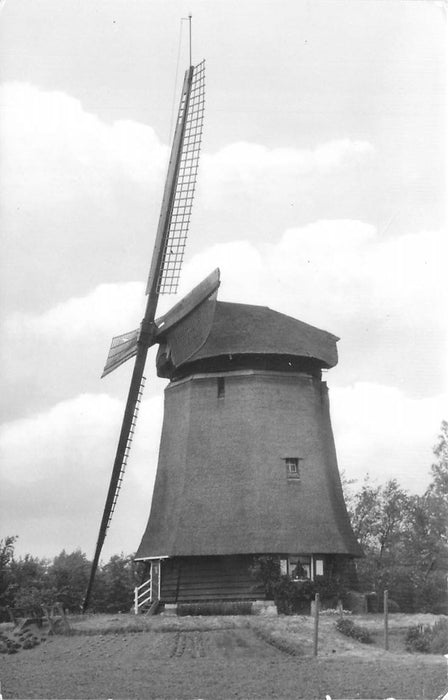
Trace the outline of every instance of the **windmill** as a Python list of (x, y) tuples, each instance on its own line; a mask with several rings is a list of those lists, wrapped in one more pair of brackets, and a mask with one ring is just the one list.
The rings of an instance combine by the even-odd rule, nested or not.
[(204, 105), (204, 63), (186, 72), (147, 290), (147, 306), (141, 328), (113, 339), (103, 376), (133, 356), (136, 360), (84, 607), (87, 606), (103, 542), (115, 506), (129, 451), (144, 382), (143, 373), (148, 347), (158, 343), (157, 375), (170, 380), (165, 392), (164, 416), (155, 483), (148, 523), (134, 559), (144, 562), (144, 576), (150, 575), (135, 591), (135, 613), (151, 603), (152, 611), (160, 604), (177, 605), (208, 601), (265, 601), (266, 592), (255, 585), (251, 572), (255, 560), (261, 556), (275, 557), (282, 572), (299, 581), (330, 575), (353, 575), (353, 560), (362, 554), (350, 525), (342, 491), (331, 424), (327, 384), (321, 374), (337, 364), (337, 336), (266, 307), (217, 301), (219, 270), (212, 273), (163, 317), (155, 319), (158, 294), (177, 290), (197, 171)]
[[(157, 342), (160, 331), (172, 328), (185, 316), (198, 306), (206, 309), (219, 284), (219, 272), (215, 271), (167, 314), (155, 321), (158, 299), (161, 294), (173, 294), (177, 291), (191, 214), (198, 168), (203, 124), (205, 93), (205, 61), (195, 66), (191, 65), (191, 16), (190, 23), (190, 66), (185, 73), (157, 232), (146, 290), (147, 299), (145, 312), (140, 328), (113, 338), (103, 374), (103, 378), (130, 358), (135, 358), (133, 370), (108, 491), (98, 536), (87, 589), (83, 605), (84, 610), (88, 607), (96, 571), (107, 531), (115, 509), (129, 454), (145, 382), (144, 372), (148, 349)], [(184, 351), (193, 352), (202, 341), (197, 335), (186, 340)]]

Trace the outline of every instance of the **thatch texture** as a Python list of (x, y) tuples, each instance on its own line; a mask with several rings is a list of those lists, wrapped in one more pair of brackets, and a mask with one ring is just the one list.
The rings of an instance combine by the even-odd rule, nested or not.
[[(246, 371), (226, 372), (223, 394), (222, 376), (218, 374), (195, 374), (167, 386), (165, 400), (165, 411), (157, 475), (149, 522), (136, 556), (140, 558), (163, 556), (191, 556), (277, 553), (342, 554), (357, 556), (362, 554), (350, 526), (342, 494), (330, 421), (327, 388), (318, 378), (299, 372)], [(293, 328), (298, 322), (264, 308), (257, 312), (246, 335), (244, 319), (253, 307), (231, 304), (218, 304), (221, 310), (209, 339), (199, 353), (222, 352), (218, 337), (229, 352), (244, 348), (258, 353), (262, 345), (274, 353), (274, 348), (297, 347), (299, 325), (289, 338), (283, 334), (286, 328)], [(299, 458), (301, 480), (287, 479), (285, 461), (287, 457)], [(240, 333), (228, 326), (229, 317), (237, 312), (241, 310)], [(317, 337), (311, 330), (301, 348), (310, 350)], [(335, 337), (318, 330), (327, 345), (335, 344)], [(272, 335), (265, 319), (270, 316), (278, 322)], [(226, 327), (229, 331), (230, 339), (218, 332)], [(323, 354), (332, 362), (328, 347)]]
[[(210, 322), (209, 315), (204, 315), (199, 307), (178, 324), (175, 328), (165, 334), (159, 332), (159, 340), (167, 345), (162, 351), (171, 350), (170, 356), (172, 364), (178, 367), (184, 362), (194, 363), (206, 359), (221, 356), (285, 356), (298, 357), (315, 360), (320, 367), (329, 368), (337, 364), (336, 336), (266, 307), (217, 301), (213, 307), (214, 316), (211, 327), (207, 327), (207, 334), (200, 332), (200, 326)], [(179, 336), (187, 338), (191, 335), (207, 338), (194, 353), (184, 356), (177, 350)]]

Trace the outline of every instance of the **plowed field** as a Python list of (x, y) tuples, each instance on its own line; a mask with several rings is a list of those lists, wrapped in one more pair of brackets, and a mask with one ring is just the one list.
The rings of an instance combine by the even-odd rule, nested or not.
[[(0, 657), (0, 674), (4, 698), (310, 698), (324, 698), (328, 694), (333, 698), (436, 698), (443, 688), (446, 680), (446, 663), (441, 657), (384, 652), (380, 649), (362, 647), (359, 655), (328, 648), (323, 639), (321, 656), (314, 658), (300, 645), (282, 644), (282, 636), (271, 634), (276, 625), (275, 619), (267, 625), (250, 621), (231, 622), (225, 618), (210, 625), (204, 617), (199, 623), (177, 622), (178, 630), (158, 624), (140, 632), (92, 633), (50, 637), (35, 648)], [(282, 632), (282, 621), (278, 619), (278, 626)]]

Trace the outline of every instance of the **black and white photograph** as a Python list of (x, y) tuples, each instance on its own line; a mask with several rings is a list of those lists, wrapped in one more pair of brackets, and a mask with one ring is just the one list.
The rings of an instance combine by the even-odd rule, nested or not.
[(0, 496), (0, 698), (430, 698), (448, 698), (448, 637), (447, 142), (448, 4), (440, 0), (0, 0), (0, 347), (1, 351)]

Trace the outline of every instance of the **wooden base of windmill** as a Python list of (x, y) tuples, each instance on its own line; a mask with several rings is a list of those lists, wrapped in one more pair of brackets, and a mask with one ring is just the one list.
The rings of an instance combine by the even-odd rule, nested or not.
[[(146, 575), (150, 577), (135, 589), (135, 613), (155, 614), (161, 612), (168, 615), (264, 614), (277, 615), (277, 605), (267, 595), (263, 584), (254, 575), (256, 555), (224, 555), (226, 556), (187, 557), (175, 557), (147, 562)], [(356, 571), (353, 558), (342, 556), (314, 555), (306, 556), (271, 555), (273, 559), (277, 559), (280, 567), (280, 573), (289, 575), (293, 581), (293, 571), (298, 559), (309, 563), (308, 573), (311, 580), (318, 580), (324, 566), (327, 572), (332, 571), (332, 575), (344, 579), (349, 588), (357, 588)], [(306, 604), (298, 612), (305, 615), (310, 612), (310, 604)], [(336, 607), (337, 601), (329, 599), (325, 601), (328, 607)]]

